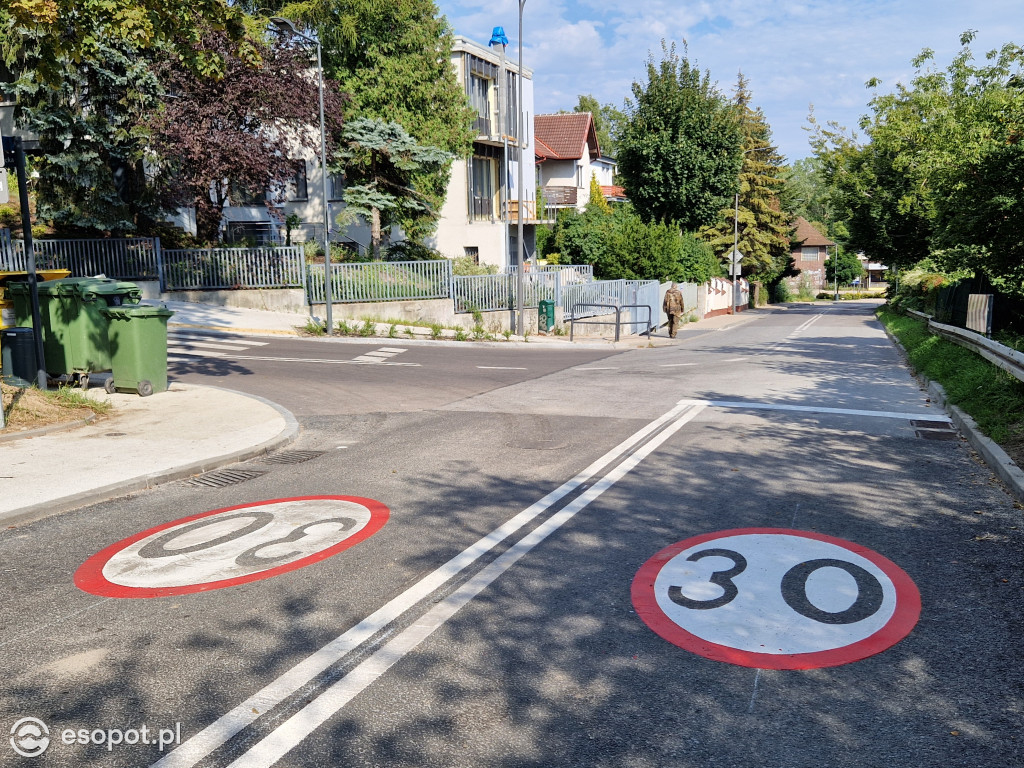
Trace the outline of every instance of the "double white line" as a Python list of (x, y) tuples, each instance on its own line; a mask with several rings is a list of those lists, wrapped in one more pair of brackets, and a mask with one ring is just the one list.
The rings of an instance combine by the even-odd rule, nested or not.
[(154, 768), (181, 768), (195, 765), (270, 710), (280, 704), (412, 608), (425, 600), (504, 541), (611, 466), (610, 470), (573, 499), (373, 653), (230, 764), (230, 768), (254, 768), (273, 765), (376, 680), (526, 554), (612, 486), (706, 407), (703, 403), (683, 402), (621, 443), (569, 481), (523, 511), (443, 565), (192, 737), (154, 764)]

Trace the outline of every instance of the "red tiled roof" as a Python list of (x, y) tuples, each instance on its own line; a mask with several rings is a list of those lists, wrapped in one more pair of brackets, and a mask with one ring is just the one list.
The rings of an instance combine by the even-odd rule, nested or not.
[(535, 155), (539, 162), (548, 159), (556, 159), (556, 152), (541, 139), (535, 135)]
[(545, 156), (551, 159), (580, 159), (583, 155), (584, 145), (589, 143), (590, 158), (596, 159), (601, 155), (591, 113), (574, 113), (543, 115), (536, 115), (534, 119), (534, 134), (538, 145), (542, 144), (553, 153)]
[(827, 238), (805, 219), (798, 216), (793, 225), (796, 231), (790, 242), (795, 246), (799, 245), (812, 247), (817, 246), (832, 246), (836, 244)]

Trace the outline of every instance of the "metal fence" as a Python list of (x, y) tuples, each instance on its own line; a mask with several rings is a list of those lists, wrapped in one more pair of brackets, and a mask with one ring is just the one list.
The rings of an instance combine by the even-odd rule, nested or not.
[[(452, 296), (451, 261), (447, 259), (426, 261), (351, 263), (331, 264), (332, 284), (332, 301), (343, 303), (412, 300), (444, 299)], [(322, 304), (326, 303), (323, 265), (310, 265), (307, 269), (307, 296), (310, 304)]]
[(162, 257), (161, 289), (166, 291), (216, 289), (241, 289), (302, 287), (304, 283), (305, 260), (303, 250), (296, 246), (286, 247), (184, 249), (163, 250)]
[[(159, 278), (159, 259), (160, 247), (158, 238), (100, 238), (96, 239), (44, 239), (32, 240), (36, 266), (40, 269), (69, 269), (74, 276), (88, 276), (101, 275), (131, 280), (155, 280)], [(6, 256), (3, 268), (13, 270), (25, 270), (27, 266), (24, 240), (12, 240), (9, 248), (1, 249), (0, 256)]]

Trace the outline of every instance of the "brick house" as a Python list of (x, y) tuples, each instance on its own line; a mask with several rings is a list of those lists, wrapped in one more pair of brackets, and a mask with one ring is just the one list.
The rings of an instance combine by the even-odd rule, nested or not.
[(823, 290), (826, 284), (825, 261), (829, 255), (828, 248), (837, 245), (802, 217), (798, 217), (793, 224), (795, 232), (791, 240), (791, 253), (796, 269), (800, 270), (800, 274), (792, 278), (787, 278), (786, 282), (793, 291), (798, 290), (801, 284), (808, 285), (811, 290), (817, 292)]

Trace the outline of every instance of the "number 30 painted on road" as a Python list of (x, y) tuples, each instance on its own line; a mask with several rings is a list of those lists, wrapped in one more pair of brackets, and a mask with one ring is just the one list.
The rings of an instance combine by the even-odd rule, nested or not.
[(268, 578), (318, 562), (349, 548), (371, 536), (385, 524), (390, 514), (386, 506), (371, 499), (346, 496), (312, 496), (264, 501), (214, 510), (160, 525), (113, 544), (85, 561), (75, 574), (75, 584), (84, 591), (103, 596), (129, 598), (147, 598), (202, 592)]
[(802, 669), (835, 666), (865, 658), (893, 646), (913, 629), (921, 613), (920, 595), (912, 580), (901, 568), (877, 553), (847, 541), (815, 533), (781, 529), (737, 529), (698, 536), (672, 545), (653, 556), (637, 573), (632, 585), (632, 600), (640, 618), (661, 637), (678, 646), (708, 658), (744, 666), (769, 669)]

